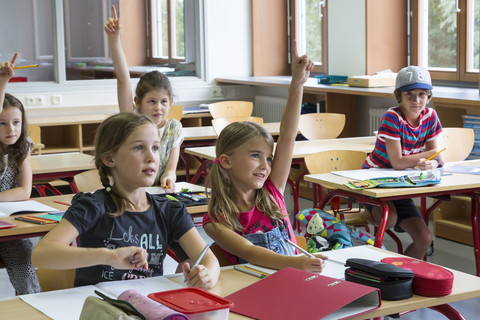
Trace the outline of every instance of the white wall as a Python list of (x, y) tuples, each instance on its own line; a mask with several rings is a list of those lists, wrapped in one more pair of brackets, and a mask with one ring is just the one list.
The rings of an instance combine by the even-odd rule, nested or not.
[(366, 56), (365, 39), (366, 35), (365, 6), (365, 0), (336, 0), (328, 2), (328, 73), (340, 75), (363, 75), (366, 71)]
[(205, 5), (206, 10), (205, 19), (206, 55), (207, 77), (207, 82), (213, 81), (216, 77), (239, 76), (250, 76), (252, 71), (251, 24), (251, 0), (238, 0), (234, 1), (214, 0), (206, 0)]

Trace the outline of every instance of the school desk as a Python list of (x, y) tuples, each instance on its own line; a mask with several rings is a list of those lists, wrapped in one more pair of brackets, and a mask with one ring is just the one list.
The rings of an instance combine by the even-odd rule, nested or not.
[[(183, 127), (182, 129), (184, 140), (181, 146), (180, 156), (184, 164), (185, 168), (186, 181), (191, 181), (190, 176), (190, 168), (189, 163), (187, 157), (185, 153), (185, 148), (188, 148), (202, 146), (209, 146), (214, 145), (216, 140), (218, 136), (213, 127), (214, 126), (200, 126), (196, 127)], [(280, 131), (280, 122), (273, 122), (269, 123), (264, 123), (263, 126), (269, 131), (272, 136), (278, 136)], [(202, 160), (198, 158), (196, 158), (201, 164)]]
[[(455, 173), (447, 175), (443, 175), (440, 184), (423, 187), (389, 188), (351, 189), (344, 184), (347, 182), (353, 180), (348, 178), (331, 173), (321, 174), (305, 175), (303, 179), (322, 186), (331, 190), (322, 199), (318, 207), (322, 210), (331, 199), (338, 196), (361, 204), (368, 204), (380, 206), (383, 212), (383, 217), (380, 222), (375, 237), (375, 246), (380, 247), (383, 241), (383, 238), (389, 213), (387, 202), (393, 200), (415, 198), (419, 198), (423, 199), (421, 203), (421, 213), (427, 224), (430, 214), (442, 201), (447, 200), (452, 196), (459, 195), (470, 197), (472, 207), (471, 213), (473, 242), (477, 276), (480, 276), (480, 243), (479, 232), (480, 222), (478, 218), (480, 210), (479, 204), (480, 188), (480, 175)], [(480, 160), (468, 160), (454, 163), (472, 166), (480, 166)], [(435, 200), (428, 208), (425, 200), (427, 196)]]
[[(31, 155), (31, 164), (33, 176), (33, 184), (41, 196), (45, 196), (45, 188), (47, 188), (57, 195), (61, 194), (58, 190), (48, 183), (57, 179), (66, 179), (72, 186), (73, 182), (73, 177), (77, 174), (87, 170), (94, 169), (95, 167), (92, 155), (83, 153), (73, 152), (71, 153), (57, 153), (53, 154)], [(76, 190), (73, 187), (72, 190)]]
[[(10, 216), (8, 217), (0, 218), (0, 220), (12, 223), (17, 224), (17, 227), (4, 229), (0, 229), (0, 242), (5, 241), (42, 236), (43, 236), (57, 224), (50, 224), (40, 225), (22, 221), (14, 220), (14, 216)], [(64, 212), (68, 207), (65, 203), (70, 204), (74, 194), (67, 194), (61, 195), (32, 198), (36, 201), (57, 209)], [(191, 215), (192, 219), (202, 217), (205, 212), (207, 212), (207, 205), (192, 206), (187, 207), (187, 212)], [(184, 188), (188, 188), (193, 192), (205, 190), (202, 186), (195, 185), (183, 182), (176, 183), (177, 190)], [(147, 189), (151, 193), (156, 193), (156, 187)], [(35, 213), (27, 215), (40, 215), (46, 213)]]
[[(343, 138), (316, 140), (298, 141), (295, 142), (292, 157), (292, 164), (299, 164), (303, 163), (305, 155), (328, 150), (354, 150), (368, 152), (368, 153), (372, 151), (376, 140), (376, 136), (369, 136), (367, 137)], [(205, 146), (207, 147), (186, 148), (185, 152), (195, 156), (203, 160), (201, 165), (190, 181), (192, 183), (196, 183), (200, 177), (206, 177), (208, 165), (215, 159), (215, 147), (211, 146)], [(294, 202), (294, 211), (296, 214), (299, 210), (298, 197), (298, 191), (299, 185), (303, 176), (301, 175), (294, 181), (289, 179), (288, 182), (292, 190)]]
[[(408, 299), (393, 301), (382, 300), (380, 308), (364, 314), (360, 316), (355, 316), (348, 319), (356, 320), (379, 317), (387, 315), (401, 313), (412, 310), (424, 308), (438, 308), (442, 311), (451, 313), (449, 319), (462, 319), (456, 310), (446, 304), (450, 303), (480, 297), (480, 278), (469, 274), (452, 269), (448, 269), (454, 274), (454, 281), (451, 295), (440, 297), (428, 297), (416, 295)], [(221, 268), (220, 278), (216, 286), (209, 291), (220, 296), (226, 296), (260, 280), (259, 278), (235, 270), (230, 266)], [(12, 299), (0, 301), (0, 310), (2, 310), (2, 315), (9, 319), (19, 318), (24, 319), (36, 319), (41, 320), (49, 318), (17, 297), (10, 298)], [(183, 275), (169, 275), (168, 278), (175, 282), (183, 285)], [(229, 319), (250, 319), (244, 316), (230, 312)], [(379, 250), (395, 256), (402, 256), (396, 253), (377, 248), (369, 247), (373, 250)], [(275, 303), (275, 298), (272, 296), (272, 303)], [(83, 300), (77, 303), (83, 304)]]

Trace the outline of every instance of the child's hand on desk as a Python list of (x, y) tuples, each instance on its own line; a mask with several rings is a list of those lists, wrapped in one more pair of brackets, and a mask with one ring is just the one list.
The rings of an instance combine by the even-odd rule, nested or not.
[(16, 60), (18, 56), (18, 53), (15, 53), (11, 61), (7, 61), (0, 63), (0, 81), (7, 81), (12, 77), (14, 76), (14, 72), (13, 68), (15, 64)]
[(307, 271), (317, 273), (321, 273), (325, 266), (325, 260), (329, 258), (320, 254), (316, 253), (314, 258), (312, 258), (302, 254), (297, 256), (300, 260), (301, 269), (305, 271)]
[(182, 266), (183, 273), (186, 280), (186, 284), (190, 287), (196, 287), (207, 290), (214, 286), (215, 281), (212, 281), (207, 268), (203, 265), (200, 264), (191, 270), (190, 271), (190, 266), (189, 262), (185, 262)]
[(175, 185), (176, 177), (175, 173), (171, 174), (165, 172), (162, 176), (160, 180), (160, 184), (162, 188), (167, 193), (174, 193), (175, 191)]
[(418, 169), (423, 171), (437, 168), (438, 167), (438, 163), (436, 159), (428, 160), (424, 159), (426, 158), (422, 158), (418, 160), (417, 167)]
[(131, 246), (129, 247), (123, 247), (112, 250), (114, 254), (113, 259), (109, 264), (117, 269), (141, 269), (148, 270), (147, 254), (146, 250), (140, 247)]

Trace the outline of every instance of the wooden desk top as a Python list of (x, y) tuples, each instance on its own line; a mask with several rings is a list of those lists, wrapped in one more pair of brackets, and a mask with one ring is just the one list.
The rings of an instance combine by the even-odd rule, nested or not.
[[(376, 188), (353, 190), (343, 184), (354, 179), (348, 178), (330, 173), (325, 174), (311, 174), (303, 176), (305, 180), (322, 185), (324, 187), (331, 189), (340, 189), (375, 198), (382, 198), (395, 196), (412, 195), (412, 197), (421, 195), (426, 193), (430, 193), (446, 191), (455, 191), (476, 188), (480, 188), (480, 176), (476, 175), (468, 174), (453, 173), (450, 175), (446, 175), (442, 176), (442, 181), (438, 184), (430, 186), (422, 187), (390, 188)], [(480, 160), (469, 160), (471, 161), (456, 162), (459, 164), (473, 166), (480, 166)]]
[[(321, 84), (317, 84), (317, 78), (309, 78), (304, 85), (304, 92), (316, 94), (321, 93), (336, 93), (353, 95), (370, 96), (393, 98), (394, 87), (363, 88), (364, 87), (354, 87), (334, 86)], [(458, 103), (464, 105), (479, 106), (480, 98), (480, 93), (478, 88), (468, 88), (439, 86), (434, 86), (433, 91), (433, 102), (440, 102), (453, 104)], [(220, 78), (215, 79), (218, 84), (240, 84), (260, 86), (288, 88), (290, 86), (291, 76), (265, 76), (263, 77), (242, 77)]]
[[(367, 153), (372, 151), (374, 147), (376, 138), (373, 136), (369, 137), (342, 138), (304, 141), (296, 141), (294, 146), (293, 155), (293, 159), (301, 159), (307, 154), (311, 154), (317, 152), (329, 150), (355, 150), (367, 152)], [(186, 153), (198, 156), (205, 159), (212, 160), (215, 158), (215, 146), (207, 146), (205, 147), (199, 147), (185, 148)]]
[[(451, 295), (440, 297), (428, 297), (415, 295), (411, 298), (403, 300), (391, 301), (383, 300), (380, 308), (371, 312), (358, 316), (349, 319), (356, 320), (371, 318), (434, 306), (473, 298), (480, 297), (480, 277), (449, 269), (454, 275), (454, 281)], [(222, 268), (219, 280), (217, 284), (210, 292), (224, 297), (260, 280), (257, 278), (235, 270), (230, 267)], [(3, 315), (10, 319), (18, 318), (27, 319), (49, 319), (47, 317), (17, 297), (12, 297), (11, 300), (0, 301), (0, 307)], [(183, 276), (168, 276), (173, 281), (183, 285)], [(249, 319), (249, 318), (230, 312), (229, 319)], [(396, 253), (389, 252), (389, 254), (402, 256)], [(381, 249), (371, 247), (375, 250), (383, 250)], [(271, 301), (275, 301), (273, 297)]]
[(32, 170), (33, 174), (39, 174), (59, 172), (78, 171), (94, 169), (95, 167), (93, 160), (94, 156), (83, 153), (58, 153), (56, 154), (49, 154), (35, 155), (31, 156), (31, 162)]
[[(214, 126), (201, 126), (199, 127), (185, 127), (182, 129), (184, 138), (184, 141), (207, 140), (212, 140), (217, 139), (217, 135), (213, 127)], [(272, 122), (270, 123), (264, 123), (263, 126), (274, 136), (279, 135), (280, 129), (280, 122)]]

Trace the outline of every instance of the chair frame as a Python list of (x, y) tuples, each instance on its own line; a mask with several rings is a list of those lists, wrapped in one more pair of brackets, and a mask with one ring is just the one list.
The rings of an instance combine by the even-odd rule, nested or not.
[(253, 111), (253, 103), (249, 101), (222, 101), (218, 102), (212, 103), (208, 105), (209, 111), (214, 119), (218, 118), (229, 117), (242, 116), (246, 117), (247, 116), (251, 116)]

